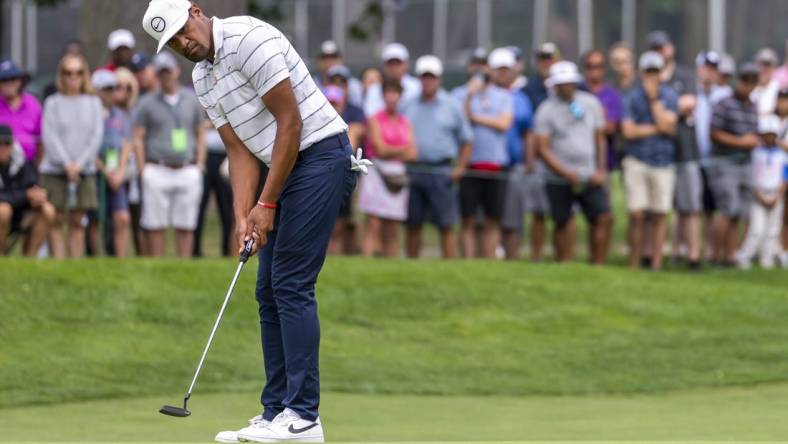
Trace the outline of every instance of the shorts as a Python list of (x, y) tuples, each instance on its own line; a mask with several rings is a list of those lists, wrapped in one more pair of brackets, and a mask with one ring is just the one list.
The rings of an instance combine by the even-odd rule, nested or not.
[(457, 197), (451, 177), (451, 168), (437, 168), (428, 173), (416, 172), (409, 173), (410, 181), (410, 193), (408, 207), (407, 225), (411, 227), (420, 227), (428, 216), (431, 222), (440, 229), (450, 229), (457, 221)]
[(668, 214), (672, 207), (676, 178), (676, 171), (673, 166), (657, 167), (650, 166), (643, 162), (631, 156), (627, 156), (622, 163), (627, 206), (629, 212), (647, 211), (659, 214)]
[(526, 176), (525, 187), (525, 193), (526, 211), (528, 214), (545, 216), (550, 213), (550, 204), (546, 190), (546, 181), (545, 173), (536, 172)]
[(103, 190), (104, 194), (98, 196), (99, 201), (100, 203), (103, 197), (107, 215), (120, 211), (128, 211), (129, 207), (128, 193), (126, 184), (122, 184), (117, 191), (113, 191), (109, 186), (105, 178), (101, 178), (98, 189)]
[(524, 218), (526, 214), (544, 215), (549, 213), (550, 206), (545, 187), (544, 175), (536, 173), (527, 174), (522, 166), (518, 166), (510, 171), (507, 188), (502, 219), (502, 227), (507, 230), (515, 230), (521, 232), (524, 228)]
[(492, 219), (499, 220), (502, 218), (507, 186), (507, 180), (503, 179), (499, 176), (487, 178), (485, 177), (472, 177), (464, 176), (460, 182), (460, 208), (462, 217), (467, 218), (474, 217), (477, 213), (477, 209), (481, 208), (485, 217)]
[(735, 163), (718, 160), (715, 164), (709, 167), (709, 176), (711, 189), (718, 210), (722, 215), (733, 218), (739, 217), (747, 218), (749, 214), (751, 171), (750, 165), (746, 163)]
[[(46, 190), (49, 202), (59, 211), (65, 211), (68, 203), (68, 182), (65, 175), (51, 174), (42, 174), (39, 180), (40, 186)], [(77, 186), (75, 208), (82, 210), (93, 210), (98, 208), (97, 188), (95, 175), (84, 176)]]
[(409, 186), (392, 193), (386, 185), (382, 174), (395, 175), (405, 174), (405, 164), (399, 161), (375, 159), (373, 167), (369, 169), (369, 173), (361, 177), (359, 188), (359, 209), (361, 213), (383, 219), (397, 221), (405, 221), (407, 217), (409, 194)]
[(200, 203), (203, 189), (203, 178), (200, 169), (196, 166), (188, 166), (178, 169), (172, 169), (165, 166), (153, 164), (147, 164), (142, 173), (142, 187), (145, 198), (142, 208), (141, 227), (150, 230), (161, 230), (171, 227), (181, 230), (192, 231), (196, 229)]
[(601, 186), (588, 186), (584, 187), (578, 191), (568, 184), (550, 183), (546, 185), (546, 193), (549, 199), (551, 208), (551, 216), (557, 227), (561, 228), (569, 222), (573, 215), (573, 207), (575, 203), (578, 203), (585, 216), (588, 221), (593, 222), (597, 220), (600, 216), (611, 213), (610, 201), (607, 190)]
[(683, 214), (701, 213), (704, 209), (703, 198), (703, 180), (700, 166), (695, 162), (689, 162), (676, 166), (676, 173), (675, 200), (675, 207), (678, 213)]
[(31, 209), (29, 206), (26, 205), (21, 207), (12, 207), (12, 213), (10, 234), (22, 233), (26, 231), (28, 227), (29, 223), (29, 218), (28, 216)]

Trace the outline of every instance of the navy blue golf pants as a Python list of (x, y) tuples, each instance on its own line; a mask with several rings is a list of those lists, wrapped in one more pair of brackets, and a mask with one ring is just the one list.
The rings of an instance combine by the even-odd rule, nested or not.
[(268, 244), (260, 251), (256, 294), (259, 310), (266, 381), (261, 398), (264, 419), (271, 420), (286, 408), (293, 410), (304, 419), (313, 421), (317, 418), (320, 398), (319, 373), (319, 352), (320, 330), (315, 293), (316, 280), (324, 262), (329, 241), (343, 199), (352, 193), (356, 183), (356, 174), (351, 171), (350, 157), (352, 150), (346, 134), (325, 138), (301, 153), (293, 170), (286, 182), (279, 201), (273, 230), (268, 234)]

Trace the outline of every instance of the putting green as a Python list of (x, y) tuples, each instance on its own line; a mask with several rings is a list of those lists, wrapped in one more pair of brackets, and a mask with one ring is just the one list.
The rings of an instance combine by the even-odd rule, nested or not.
[[(661, 395), (561, 397), (462, 397), (325, 394), (321, 410), (328, 440), (333, 442), (454, 441), (769, 441), (788, 440), (788, 421), (784, 420), (788, 405), (788, 385), (768, 385), (749, 388), (710, 389)], [(224, 394), (197, 394), (190, 405), (194, 415), (186, 419), (175, 419), (158, 414), (157, 409), (164, 403), (177, 402), (178, 396), (100, 401), (68, 404), (0, 409), (0, 441), (77, 442), (210, 442), (217, 430), (236, 427), (257, 411), (256, 393), (229, 393)]]

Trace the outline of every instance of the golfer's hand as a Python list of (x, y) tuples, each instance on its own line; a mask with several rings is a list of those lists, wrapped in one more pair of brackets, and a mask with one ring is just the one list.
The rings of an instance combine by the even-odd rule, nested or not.
[(252, 253), (258, 248), (261, 248), (267, 244), (267, 234), (274, 229), (274, 222), (275, 210), (256, 205), (252, 210), (247, 218), (244, 236), (241, 245), (242, 252), (245, 242), (251, 239), (255, 240), (255, 248)]

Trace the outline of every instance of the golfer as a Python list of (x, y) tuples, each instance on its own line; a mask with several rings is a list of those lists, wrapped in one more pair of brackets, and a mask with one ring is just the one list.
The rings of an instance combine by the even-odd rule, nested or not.
[[(251, 420), (249, 426), (236, 432), (221, 432), (215, 439), (221, 442), (251, 441), (262, 442), (291, 441), (324, 442), (324, 435), (318, 412), (320, 390), (318, 360), (320, 334), (314, 286), (325, 258), (328, 243), (343, 199), (354, 190), (357, 171), (363, 171), (368, 163), (353, 156), (346, 125), (315, 84), (303, 61), (284, 35), (273, 26), (251, 17), (209, 18), (198, 5), (187, 0), (152, 0), (143, 19), (144, 30), (158, 41), (159, 52), (165, 45), (194, 63), (193, 80), (197, 96), (220, 135), (228, 154), (239, 245), (252, 238), (261, 249), (256, 294), (259, 310), (266, 379), (261, 398), (263, 413)], [(261, 194), (257, 195), (260, 172), (258, 158), (270, 168)], [(171, 136), (178, 142), (184, 135), (176, 128)]]

